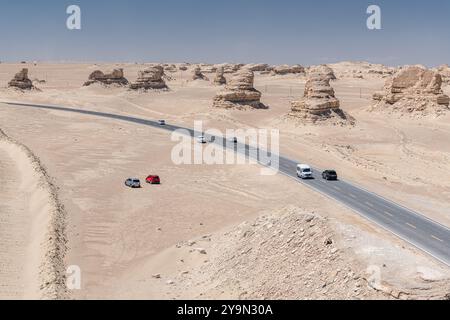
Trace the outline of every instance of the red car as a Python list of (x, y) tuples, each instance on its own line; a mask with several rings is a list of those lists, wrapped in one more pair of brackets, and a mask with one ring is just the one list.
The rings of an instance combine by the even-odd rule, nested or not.
[(160, 178), (159, 176), (155, 175), (151, 175), (146, 178), (146, 182), (150, 184), (159, 184), (161, 183)]

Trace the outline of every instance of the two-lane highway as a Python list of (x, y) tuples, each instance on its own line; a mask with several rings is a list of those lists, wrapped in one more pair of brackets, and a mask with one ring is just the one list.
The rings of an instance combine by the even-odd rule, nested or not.
[[(296, 161), (280, 156), (279, 161), (279, 172), (328, 197), (341, 203), (366, 218), (449, 266), (450, 266), (450, 229), (420, 214), (415, 212), (344, 180), (334, 181), (326, 181), (319, 177), (322, 171), (315, 169), (315, 179), (309, 180), (302, 180), (297, 177), (296, 167), (301, 161)], [(197, 133), (190, 129), (168, 124), (162, 127), (158, 122), (129, 116), (77, 109), (54, 106), (14, 103), (4, 103), (12, 107), (24, 108), (25, 107), (76, 113), (124, 121), (166, 130), (172, 132), (176, 130), (187, 130), (190, 136), (195, 137), (203, 133)], [(250, 147), (244, 144), (232, 146), (239, 152), (245, 151), (245, 156), (254, 157), (249, 152)], [(266, 151), (260, 150), (254, 158), (265, 166), (270, 166), (259, 156)], [(214, 142), (226, 148), (231, 148), (221, 137)], [(276, 158), (273, 154), (270, 158)]]

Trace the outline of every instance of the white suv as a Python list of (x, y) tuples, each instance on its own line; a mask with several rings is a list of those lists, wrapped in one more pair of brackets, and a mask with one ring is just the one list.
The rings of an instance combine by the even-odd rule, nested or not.
[(303, 164), (299, 164), (297, 167), (297, 176), (302, 179), (312, 179), (313, 177), (313, 171), (309, 165)]

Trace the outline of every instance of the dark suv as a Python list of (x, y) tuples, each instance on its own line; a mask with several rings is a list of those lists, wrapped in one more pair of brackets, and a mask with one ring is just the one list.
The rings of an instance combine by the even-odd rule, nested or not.
[(323, 179), (328, 180), (338, 180), (338, 177), (336, 171), (332, 170), (327, 170), (322, 173), (322, 175)]

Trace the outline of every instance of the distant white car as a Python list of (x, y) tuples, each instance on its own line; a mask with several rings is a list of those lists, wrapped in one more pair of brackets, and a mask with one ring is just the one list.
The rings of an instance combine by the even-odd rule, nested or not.
[(297, 166), (297, 176), (302, 179), (313, 179), (313, 171), (311, 167), (309, 165), (305, 164), (300, 164), (298, 165)]
[(164, 120), (160, 120), (158, 121), (159, 125), (163, 126), (166, 125), (166, 121)]
[(199, 136), (198, 138), (197, 136), (197, 142), (201, 144), (205, 144), (207, 143), (207, 139), (203, 136)]

